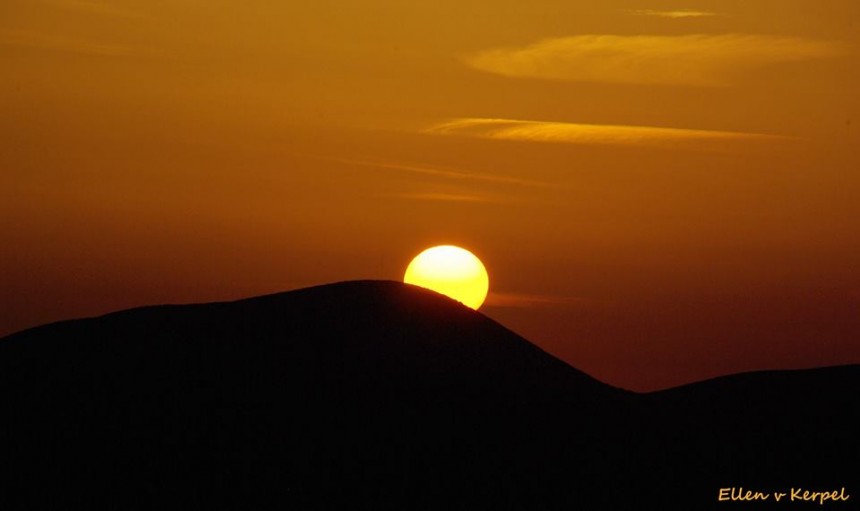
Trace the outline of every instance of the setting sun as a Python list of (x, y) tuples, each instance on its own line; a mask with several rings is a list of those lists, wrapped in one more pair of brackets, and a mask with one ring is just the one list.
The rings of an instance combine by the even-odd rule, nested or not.
[(467, 250), (455, 246), (445, 245), (427, 249), (414, 258), (409, 265), (404, 276), (404, 283), (420, 286), (438, 292), (458, 301), (471, 308), (477, 310), (483, 303), (488, 293), (489, 281), (487, 272), (481, 261), (473, 254)]

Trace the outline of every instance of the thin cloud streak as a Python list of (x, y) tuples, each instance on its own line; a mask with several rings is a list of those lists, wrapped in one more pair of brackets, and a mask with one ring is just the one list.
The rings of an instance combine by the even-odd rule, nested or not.
[(518, 293), (512, 293), (490, 292), (485, 301), (484, 306), (500, 308), (545, 308), (575, 306), (583, 306), (591, 304), (591, 301), (583, 298), (573, 297)]
[(336, 159), (335, 161), (345, 164), (391, 170), (402, 172), (432, 176), (456, 180), (463, 180), (529, 187), (540, 187), (549, 186), (549, 184), (537, 181), (505, 176), (450, 169), (409, 164), (367, 161), (361, 160)]
[(443, 202), (474, 203), (501, 203), (506, 201), (482, 195), (473, 195), (449, 193), (401, 193), (383, 196), (385, 197), (406, 200)]
[(846, 49), (838, 43), (800, 38), (736, 34), (712, 35), (662, 36), (585, 35), (548, 39), (523, 47), (489, 49), (466, 57), (463, 61), (474, 69), (508, 77), (583, 82), (704, 86), (730, 86), (749, 71), (773, 64), (804, 61), (832, 57), (845, 53)]
[(115, 57), (151, 55), (155, 52), (139, 48), (123, 45), (100, 43), (73, 39), (60, 36), (27, 31), (0, 29), (0, 45), (6, 46), (32, 48), (46, 50)]
[(83, 0), (48, 0), (45, 3), (62, 9), (89, 13), (112, 18), (131, 19), (151, 19), (153, 16), (139, 12), (125, 9), (99, 2)]
[(430, 134), (460, 136), (488, 139), (573, 144), (599, 144), (633, 146), (676, 146), (680, 144), (694, 144), (739, 141), (780, 141), (788, 138), (771, 135), (731, 132), (653, 127), (643, 126), (601, 125), (502, 119), (465, 118), (453, 120), (432, 126), (424, 132)]
[(630, 15), (645, 16), (658, 17), (674, 19), (709, 17), (719, 16), (719, 14), (714, 12), (690, 10), (686, 9), (674, 10), (668, 11), (644, 9), (638, 10), (624, 10), (623, 12)]

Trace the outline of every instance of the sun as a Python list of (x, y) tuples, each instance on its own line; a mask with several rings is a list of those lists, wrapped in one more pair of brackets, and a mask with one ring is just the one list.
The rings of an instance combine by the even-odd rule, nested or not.
[(486, 298), (489, 287), (489, 281), (488, 274), (484, 265), (474, 254), (462, 248), (450, 245), (443, 245), (430, 248), (425, 250), (415, 257), (408, 266), (404, 276), (404, 282), (429, 289), (445, 295), (475, 310), (481, 306)]

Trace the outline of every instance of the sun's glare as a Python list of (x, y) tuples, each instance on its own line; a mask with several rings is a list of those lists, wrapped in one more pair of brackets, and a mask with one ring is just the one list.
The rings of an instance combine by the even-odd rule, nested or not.
[(487, 271), (483, 264), (474, 254), (462, 248), (450, 245), (431, 247), (422, 252), (411, 261), (407, 268), (404, 278), (405, 283), (419, 286), (432, 290), (456, 300), (473, 309), (477, 310), (483, 303), (486, 298), (489, 287), (489, 280)]

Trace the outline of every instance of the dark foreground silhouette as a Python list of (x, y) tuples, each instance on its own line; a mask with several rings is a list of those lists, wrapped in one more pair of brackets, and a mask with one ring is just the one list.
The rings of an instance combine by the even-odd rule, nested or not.
[[(477, 510), (760, 509), (856, 509), (859, 501), (860, 366), (735, 375), (655, 393), (637, 394), (610, 387), (563, 363), (484, 316), (432, 292), (393, 282), (349, 282), (227, 303), (139, 308), (92, 319), (62, 322), (25, 331), (0, 340), (0, 459), (8, 474), (0, 480), (0, 509), (460, 509)], [(789, 494), (783, 500), (719, 501), (721, 487)], [(849, 501), (791, 502), (791, 489), (839, 491), (843, 486)]]

